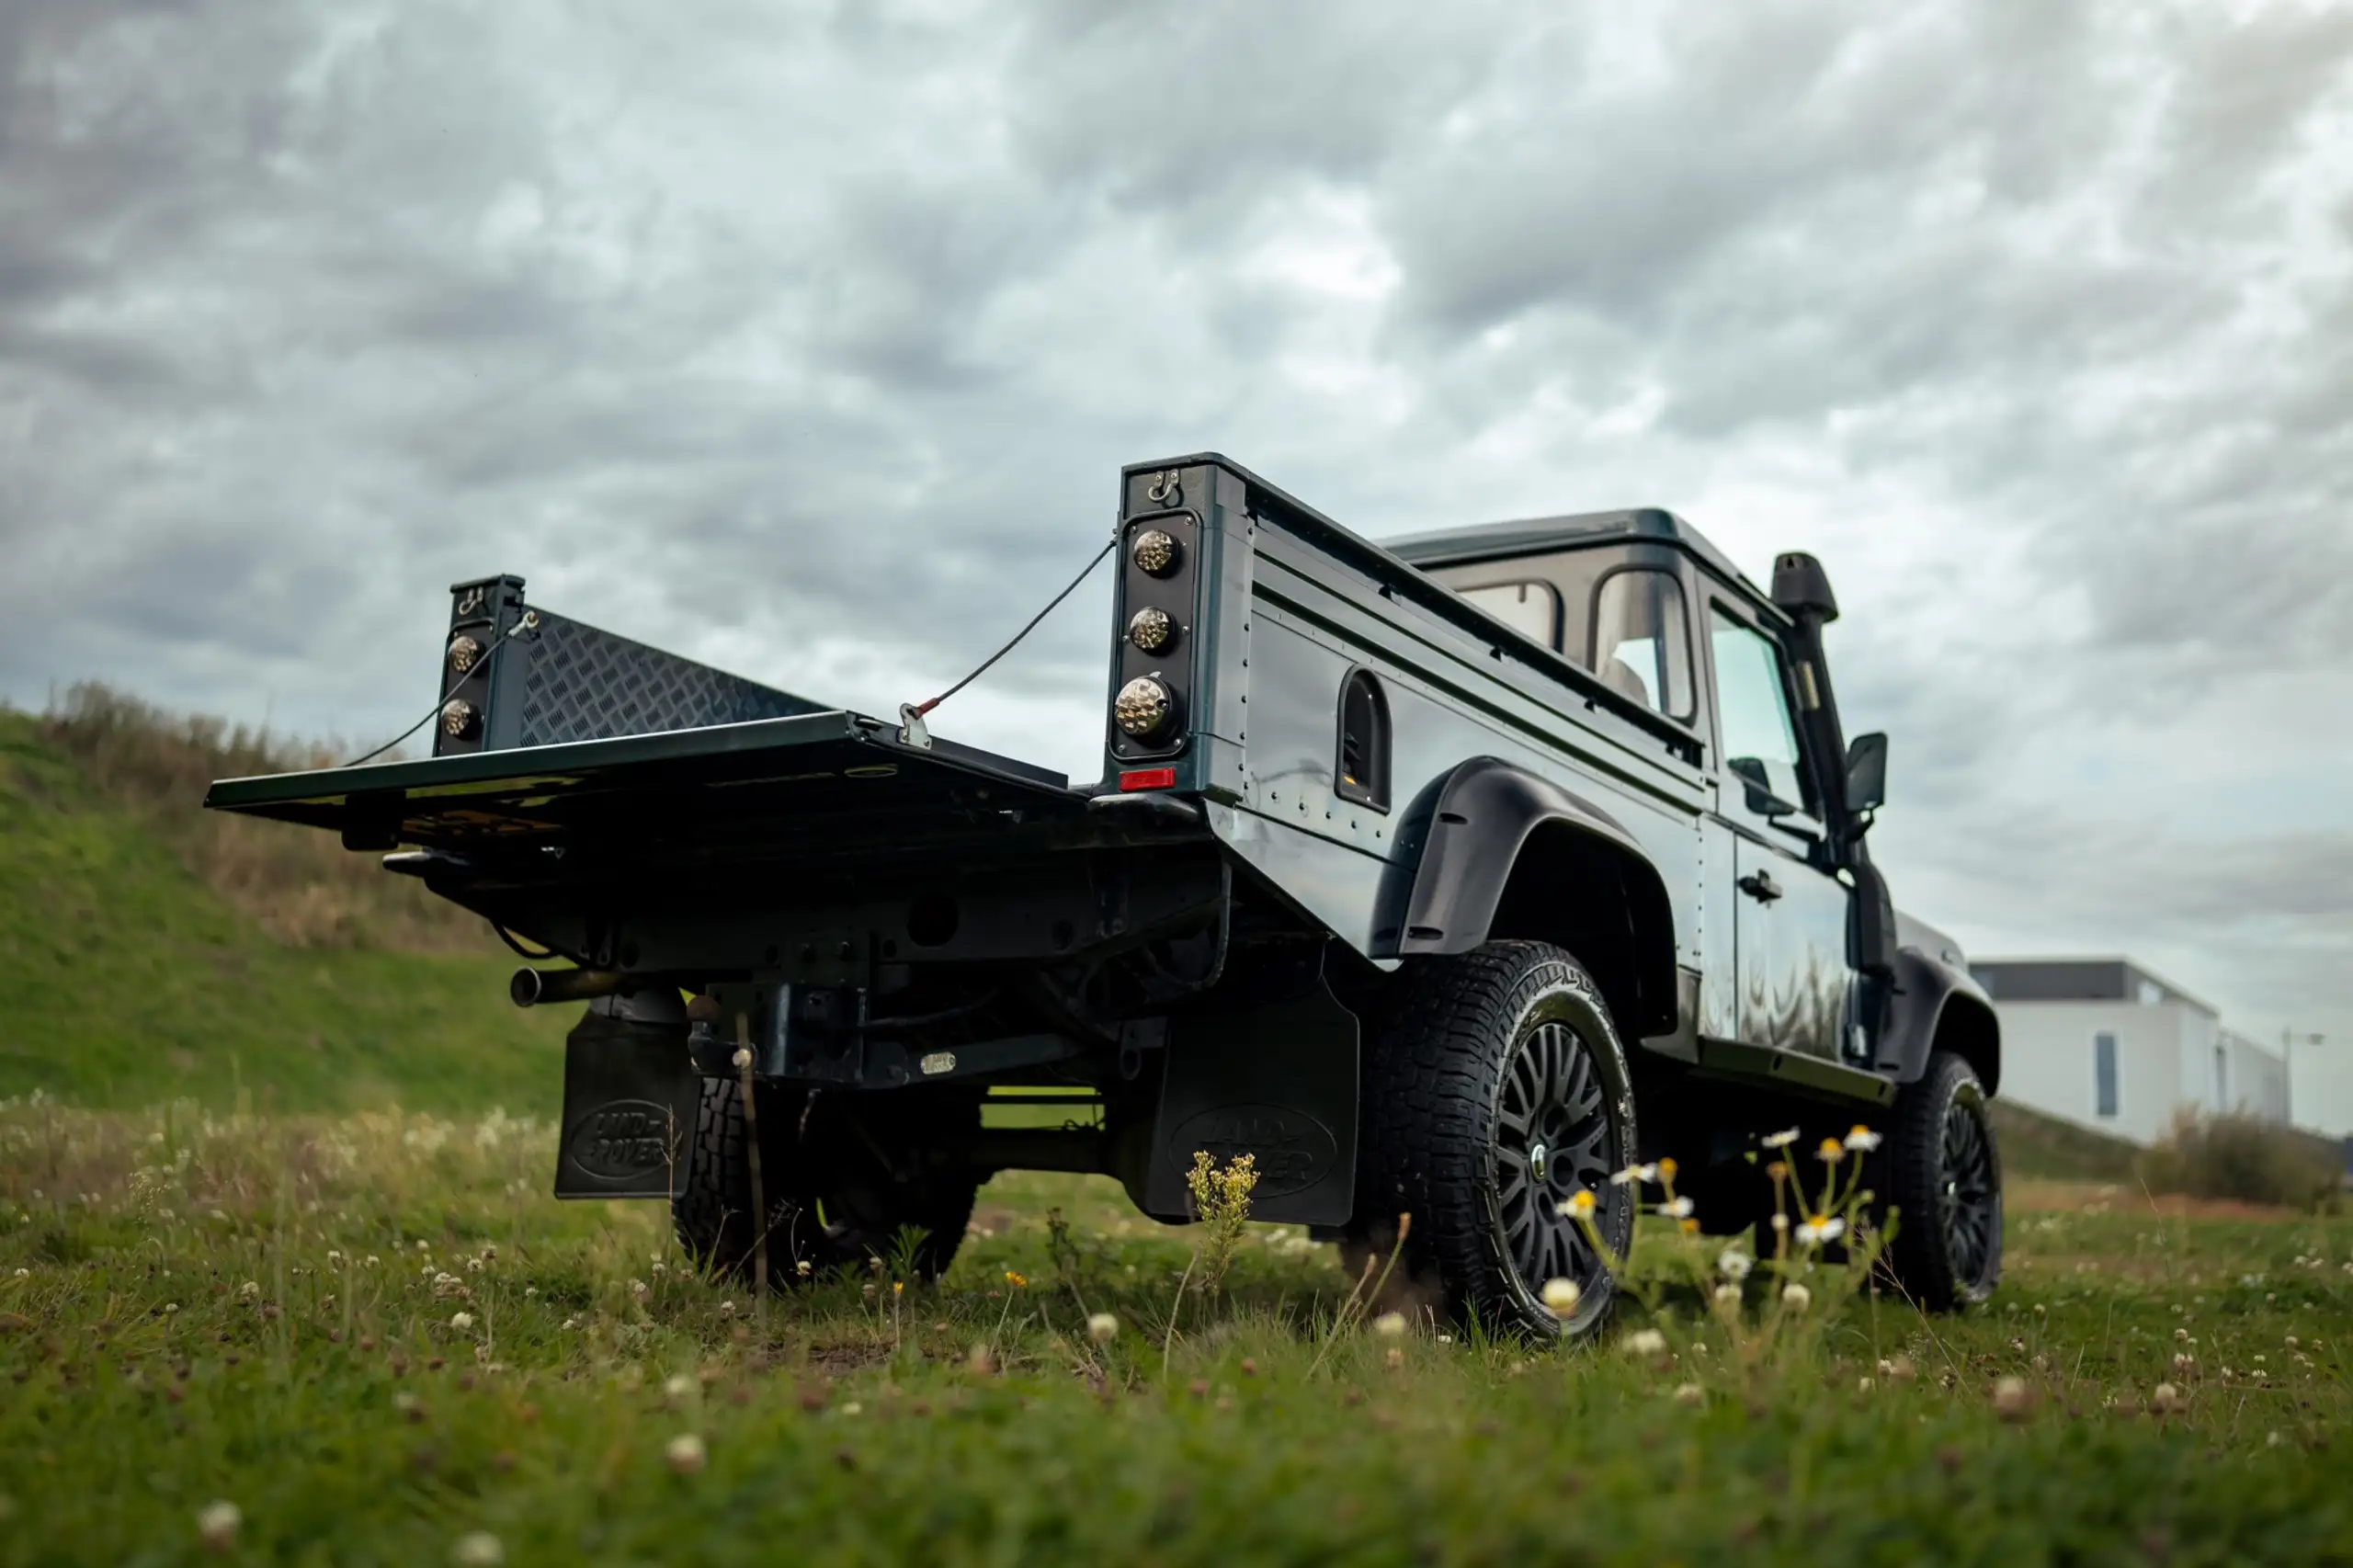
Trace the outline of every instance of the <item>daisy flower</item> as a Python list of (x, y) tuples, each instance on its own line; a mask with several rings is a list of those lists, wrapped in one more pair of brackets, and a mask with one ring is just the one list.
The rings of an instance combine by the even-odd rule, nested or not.
[(1801, 1244), (1810, 1247), (1834, 1240), (1846, 1229), (1844, 1219), (1833, 1216), (1813, 1215), (1797, 1227), (1797, 1237)]
[(1882, 1135), (1859, 1124), (1851, 1128), (1844, 1142), (1844, 1147), (1849, 1151), (1867, 1153), (1875, 1151), (1882, 1142)]

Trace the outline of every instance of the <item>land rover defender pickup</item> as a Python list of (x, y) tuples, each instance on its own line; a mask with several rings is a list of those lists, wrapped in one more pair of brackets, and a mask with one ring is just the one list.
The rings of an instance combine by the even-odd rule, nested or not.
[[(529, 605), (515, 575), (457, 585), (429, 758), (214, 784), (209, 806), (322, 826), (485, 918), (524, 955), (515, 1002), (588, 1004), (568, 1041), (558, 1195), (666, 1199), (683, 1244), (715, 1269), (794, 1279), (911, 1245), (917, 1267), (943, 1269), (965, 1232), (978, 1184), (1011, 1167), (1108, 1173), (1146, 1214), (1182, 1223), (1195, 1153), (1256, 1158), (1256, 1214), (1378, 1251), (1410, 1214), (1398, 1267), (1455, 1315), (1540, 1336), (1588, 1335), (1610, 1306), (1608, 1272), (1563, 1204), (1589, 1190), (1601, 1239), (1626, 1248), (1643, 1194), (1611, 1173), (1671, 1154), (1711, 1231), (1747, 1230), (1768, 1205), (1759, 1137), (1880, 1128), (1870, 1184), (1900, 1215), (1887, 1262), (1907, 1292), (1930, 1309), (1983, 1300), (2000, 1273), (2001, 1180), (1986, 1104), (2001, 1071), (1996, 1019), (1951, 939), (1895, 912), (1866, 842), (1884, 793), (1885, 737), (1844, 736), (1822, 636), (1838, 608), (1815, 559), (1783, 554), (1762, 592), (1681, 518), (1656, 508), (1586, 514), (1368, 541), (1220, 455), (1142, 463), (1120, 474), (1101, 780), (1086, 784), (931, 734), (922, 712), (868, 718), (728, 675)], [(1555, 1278), (1583, 1288), (1564, 1316), (1540, 1300)]]

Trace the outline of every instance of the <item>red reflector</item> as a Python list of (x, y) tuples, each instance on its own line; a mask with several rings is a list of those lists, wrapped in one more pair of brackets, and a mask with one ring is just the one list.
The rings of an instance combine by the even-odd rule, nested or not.
[(1120, 774), (1120, 788), (1123, 791), (1175, 788), (1176, 773), (1173, 767), (1163, 768), (1126, 771)]

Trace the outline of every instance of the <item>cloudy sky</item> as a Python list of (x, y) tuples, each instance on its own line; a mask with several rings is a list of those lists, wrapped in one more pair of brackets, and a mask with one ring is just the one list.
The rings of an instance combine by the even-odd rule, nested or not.
[[(2333, 1040), (2299, 1062), (2300, 1113), (2353, 1127), (2353, 9), (2154, 3), (1495, 5), (1375, 0), (1311, 9), (1240, 4), (433, 4), (12, 0), (0, 24), (0, 698), (38, 708), (54, 683), (97, 676), (169, 703), (373, 744), (427, 705), (450, 579), (512, 569), (540, 603), (828, 700), (884, 713), (960, 675), (1085, 560), (1108, 522), (1120, 462), (1216, 447), (1368, 534), (1641, 502), (1676, 507), (1761, 578), (1781, 547), (1823, 555), (1848, 614), (1832, 634), (1850, 726), (1894, 733), (1894, 797), (1878, 843), (1903, 900), (1985, 953), (2131, 952), (2267, 1038), (2289, 1023)], [(940, 719), (943, 731), (1093, 776), (1107, 594), (1099, 582)]]

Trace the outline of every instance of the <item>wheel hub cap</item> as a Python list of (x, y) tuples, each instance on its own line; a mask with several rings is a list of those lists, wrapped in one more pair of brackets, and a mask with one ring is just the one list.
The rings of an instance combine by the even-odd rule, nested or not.
[(1549, 1152), (1545, 1144), (1539, 1142), (1529, 1152), (1529, 1164), (1531, 1176), (1535, 1182), (1544, 1185), (1548, 1180)]

